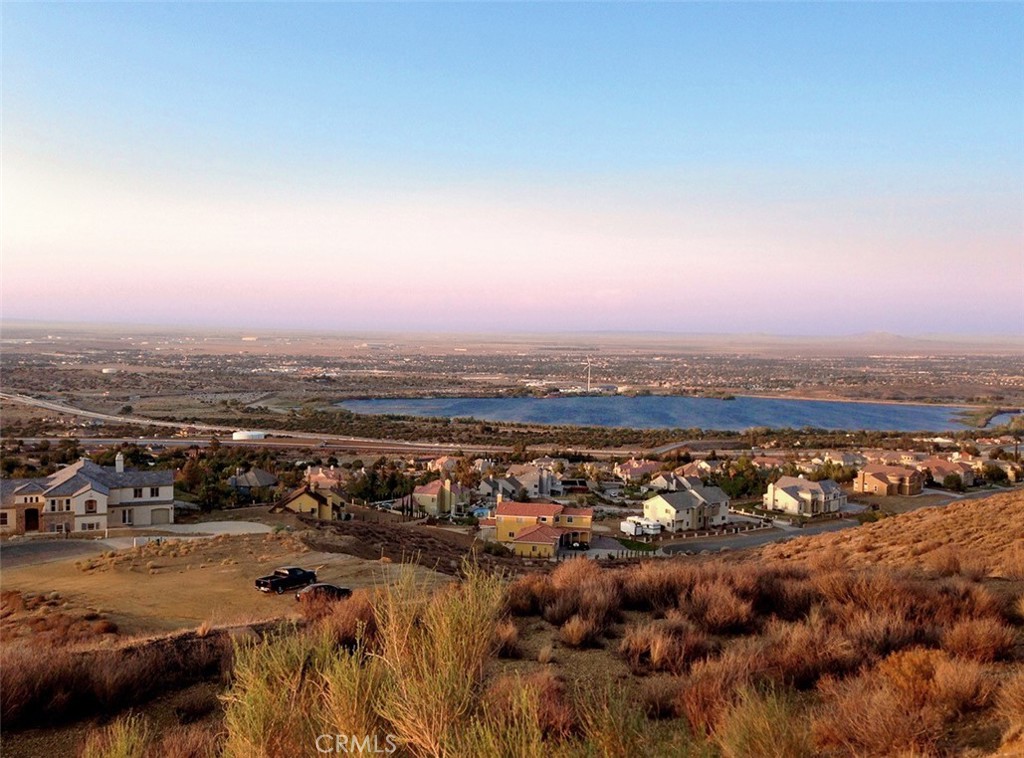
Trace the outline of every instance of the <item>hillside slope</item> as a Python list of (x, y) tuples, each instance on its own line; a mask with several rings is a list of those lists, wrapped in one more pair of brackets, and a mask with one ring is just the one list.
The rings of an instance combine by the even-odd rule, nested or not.
[(963, 501), (939, 508), (924, 508), (850, 530), (799, 538), (766, 546), (756, 554), (759, 559), (784, 559), (802, 561), (841, 560), (849, 569), (882, 566), (906, 570), (920, 569), (946, 574), (966, 574), (977, 577), (989, 576), (1020, 580), (1024, 578), (1024, 490), (976, 500)]

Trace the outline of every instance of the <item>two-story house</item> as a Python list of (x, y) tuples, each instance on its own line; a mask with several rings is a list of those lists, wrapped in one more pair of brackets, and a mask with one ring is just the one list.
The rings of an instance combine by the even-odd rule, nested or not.
[(576, 544), (590, 544), (593, 513), (591, 508), (566, 506), (556, 503), (527, 503), (501, 501), (495, 507), (495, 536), (498, 541), (509, 545), (517, 555), (549, 557), (555, 554), (559, 548)]
[(719, 487), (701, 485), (699, 478), (680, 478), (681, 489), (658, 494), (644, 502), (644, 518), (661, 524), (665, 531), (674, 532), (701, 529), (724, 525), (728, 520), (729, 498)]
[(169, 470), (125, 470), (123, 454), (118, 453), (114, 467), (105, 467), (84, 459), (68, 466), (47, 477), (33, 479), (3, 480), (0, 484), (0, 532), (7, 533), (94, 531), (112, 528), (173, 524), (173, 472)]
[(815, 482), (799, 477), (783, 476), (769, 486), (763, 498), (764, 509), (779, 511), (793, 515), (812, 516), (821, 514), (839, 512), (846, 505), (847, 497), (840, 486), (832, 480), (827, 479)]

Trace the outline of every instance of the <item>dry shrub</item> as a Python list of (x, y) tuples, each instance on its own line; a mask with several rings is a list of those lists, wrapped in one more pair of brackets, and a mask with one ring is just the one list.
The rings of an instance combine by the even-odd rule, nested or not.
[(185, 694), (174, 707), (174, 713), (180, 724), (185, 725), (202, 720), (219, 708), (220, 702), (211, 692), (205, 691), (195, 691)]
[(513, 620), (506, 618), (498, 623), (495, 629), (494, 649), (499, 657), (506, 658), (518, 658), (520, 653), (518, 646), (519, 638), (519, 632), (518, 628)]
[(891, 653), (913, 645), (926, 642), (930, 636), (930, 631), (906, 619), (903, 615), (893, 611), (874, 613), (868, 610), (862, 610), (846, 620), (842, 627), (842, 632), (853, 646), (857, 655), (868, 660), (886, 657)]
[(679, 561), (667, 560), (665, 561), (646, 561), (626, 571), (623, 576), (622, 587), (624, 607), (637, 610), (663, 612), (675, 606), (680, 595), (690, 592), (697, 579), (697, 568)]
[(1004, 743), (1024, 737), (1024, 670), (1018, 670), (1002, 683), (995, 700), (997, 714), (1008, 724), (1003, 732), (1003, 739)]
[(890, 755), (907, 752), (933, 753), (946, 725), (966, 711), (987, 706), (991, 696), (991, 689), (982, 667), (976, 662), (950, 658), (943, 651), (916, 648), (893, 654), (874, 669), (844, 682), (827, 676), (818, 684), (824, 703), (813, 725), (813, 732), (820, 748), (842, 748), (853, 754)]
[(151, 728), (141, 716), (130, 714), (101, 729), (93, 730), (87, 737), (80, 754), (81, 758), (110, 758), (115, 755), (119, 758), (144, 758), (148, 744), (152, 735)]
[(612, 620), (618, 617), (621, 600), (621, 593), (617, 578), (613, 572), (603, 570), (594, 561), (587, 559), (574, 559), (560, 564), (551, 575), (552, 594), (544, 607), (543, 618), (554, 625), (562, 626), (574, 616), (578, 615), (588, 620), (598, 633), (604, 631)]
[(924, 556), (923, 563), (930, 570), (941, 576), (951, 576), (959, 574), (961, 570), (961, 563), (958, 551), (955, 546), (949, 545), (943, 545)]
[(659, 676), (645, 679), (642, 684), (641, 695), (646, 714), (650, 719), (661, 719), (674, 718), (678, 716), (679, 699), (682, 687), (682, 681), (677, 677)]
[(739, 597), (733, 589), (723, 584), (700, 584), (694, 588), (687, 602), (687, 611), (691, 618), (710, 633), (742, 633), (751, 629), (755, 621), (751, 603)]
[(813, 687), (823, 675), (843, 675), (859, 667), (861, 659), (853, 643), (834, 628), (828, 625), (821, 613), (813, 613), (805, 621), (791, 623), (775, 620), (768, 623), (763, 638), (762, 652), (769, 675), (786, 686), (804, 690)]
[(530, 699), (535, 705), (534, 716), (544, 738), (560, 740), (569, 736), (577, 727), (577, 722), (571, 699), (567, 695), (566, 684), (549, 669), (543, 669), (526, 675), (512, 674), (499, 677), (486, 690), (483, 697), (485, 711), (505, 710), (511, 708), (519, 690), (526, 690)]
[(1016, 581), (1024, 581), (1024, 544), (1017, 542), (1002, 554), (1000, 573), (1003, 577)]
[(50, 725), (99, 713), (110, 713), (136, 706), (161, 693), (203, 680), (220, 677), (230, 656), (230, 647), (224, 636), (202, 639), (179, 639), (161, 640), (132, 648), (80, 651), (73, 654), (57, 649), (42, 657), (32, 649), (20, 646), (5, 649), (0, 667), (0, 716), (6, 729), (20, 728), (41, 723)]
[(740, 689), (735, 702), (728, 711), (714, 735), (714, 739), (721, 751), (723, 758), (748, 758), (753, 755), (762, 758), (800, 758), (814, 756), (808, 729), (792, 697), (783, 691), (778, 691), (770, 688), (760, 691), (748, 686)]
[(560, 628), (559, 639), (565, 644), (574, 648), (588, 647), (596, 644), (600, 631), (594, 620), (589, 617), (574, 615)]
[(509, 584), (506, 593), (506, 606), (508, 611), (515, 616), (525, 616), (540, 615), (546, 604), (550, 602), (554, 591), (549, 577), (539, 574), (528, 574), (517, 579)]
[(942, 648), (951, 654), (985, 663), (1011, 657), (1016, 643), (1016, 636), (1013, 629), (992, 618), (967, 619), (956, 624), (947, 630), (942, 637)]
[(764, 675), (765, 664), (757, 645), (740, 643), (728, 649), (718, 658), (695, 662), (678, 699), (679, 709), (686, 717), (693, 732), (712, 734), (728, 710), (736, 700), (739, 689), (753, 684)]
[(161, 730), (159, 741), (154, 740), (150, 747), (149, 754), (161, 758), (215, 758), (220, 755), (220, 751), (223, 734), (211, 727), (199, 725)]
[(372, 646), (378, 630), (378, 624), (372, 596), (368, 590), (357, 589), (347, 598), (330, 604), (329, 612), (321, 618), (320, 624), (331, 633), (338, 644), (352, 646), (360, 638), (368, 645)]
[(619, 652), (635, 674), (643, 674), (650, 671), (680, 674), (688, 670), (694, 661), (706, 658), (715, 648), (705, 635), (689, 625), (671, 621), (663, 622), (651, 622), (647, 624), (628, 628), (619, 646)]
[(548, 664), (554, 662), (554, 652), (552, 644), (546, 644), (539, 650), (537, 658), (538, 662), (542, 664)]

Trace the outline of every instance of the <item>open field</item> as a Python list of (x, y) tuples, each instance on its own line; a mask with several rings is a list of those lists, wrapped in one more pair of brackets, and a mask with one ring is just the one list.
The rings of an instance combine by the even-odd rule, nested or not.
[(313, 552), (291, 536), (271, 535), (224, 536), (199, 540), (165, 540), (161, 546), (150, 544), (137, 549), (91, 557), (6, 569), (3, 574), (3, 589), (35, 593), (57, 592), (71, 608), (98, 613), (116, 624), (122, 635), (168, 632), (208, 623), (219, 626), (294, 614), (296, 604), (292, 592), (277, 597), (256, 592), (252, 580), (284, 564), (317, 569), (318, 579), (354, 588), (373, 586), (394, 571), (396, 567), (343, 554)]

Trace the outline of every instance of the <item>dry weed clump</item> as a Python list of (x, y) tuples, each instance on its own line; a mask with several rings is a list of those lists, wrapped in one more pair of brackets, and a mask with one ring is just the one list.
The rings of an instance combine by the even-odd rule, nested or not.
[(944, 545), (925, 555), (923, 560), (925, 567), (941, 576), (953, 576), (959, 574), (961, 570), (961, 562), (959, 552), (955, 546), (949, 545)]
[(748, 758), (753, 755), (762, 758), (809, 758), (815, 755), (811, 742), (809, 730), (794, 701), (787, 693), (768, 688), (760, 690), (747, 686), (739, 689), (735, 701), (714, 733), (714, 739), (724, 758)]
[(734, 590), (727, 585), (718, 583), (714, 584), (703, 583), (696, 586), (687, 599), (680, 598), (680, 604), (692, 619), (709, 633), (718, 634), (728, 633), (735, 634), (750, 631), (756, 621), (751, 603), (739, 597)]
[(495, 628), (494, 649), (499, 658), (518, 658), (520, 654), (519, 645), (519, 631), (514, 621), (510, 618), (506, 618), (499, 622)]
[(1004, 743), (1024, 738), (1024, 670), (1018, 670), (1003, 682), (995, 699), (996, 711), (1000, 718), (1006, 722), (1006, 726), (1003, 732), (1003, 739)]
[(986, 663), (1011, 657), (1016, 644), (1016, 635), (1013, 629), (992, 618), (966, 619), (955, 624), (946, 630), (942, 637), (942, 648), (953, 655)]
[(223, 636), (201, 640), (146, 643), (133, 648), (69, 652), (59, 648), (42, 657), (32, 648), (20, 646), (5, 649), (0, 664), (0, 717), (7, 729), (16, 729), (41, 723), (52, 724), (84, 717), (97, 713), (115, 713), (127, 707), (133, 707), (161, 693), (199, 681), (220, 677), (230, 655), (230, 647)]
[(592, 646), (596, 644), (600, 631), (595, 621), (591, 617), (578, 615), (573, 616), (563, 624), (559, 632), (559, 639), (569, 647), (580, 648)]
[(711, 734), (716, 730), (727, 711), (736, 701), (741, 688), (757, 684), (763, 677), (766, 667), (759, 645), (738, 643), (724, 651), (720, 657), (696, 662), (693, 666), (678, 699), (679, 710), (685, 715), (691, 729), (696, 733)]
[(619, 652), (635, 674), (641, 675), (650, 672), (663, 672), (678, 674), (686, 672), (694, 662), (707, 657), (718, 648), (704, 633), (676, 620), (671, 620), (664, 622), (653, 622), (629, 627), (619, 645)]
[(372, 595), (367, 589), (356, 589), (348, 598), (323, 605), (315, 601), (311, 604), (315, 612), (324, 611), (319, 617), (319, 624), (331, 634), (337, 644), (350, 646), (361, 640), (372, 647), (376, 639), (378, 624)]
[(513, 708), (515, 699), (523, 697), (523, 690), (533, 706), (534, 717), (544, 739), (563, 740), (578, 730), (577, 718), (564, 681), (547, 668), (525, 675), (515, 674), (503, 675), (490, 684), (483, 696), (484, 711), (499, 711)]
[(510, 614), (517, 616), (523, 616), (540, 615), (545, 607), (550, 601), (554, 593), (550, 578), (541, 574), (528, 574), (518, 578), (509, 584), (506, 596), (506, 605)]
[(647, 717), (654, 720), (676, 718), (679, 714), (679, 699), (682, 687), (682, 681), (679, 677), (671, 676), (655, 676), (644, 679), (641, 688), (641, 697)]
[(844, 681), (827, 676), (818, 686), (824, 703), (813, 723), (813, 731), (818, 747), (826, 749), (841, 749), (856, 755), (893, 755), (905, 752), (932, 753), (947, 724), (964, 712), (986, 706), (991, 698), (991, 688), (983, 668), (975, 662), (949, 658), (943, 651), (915, 648), (894, 654), (880, 663), (876, 668)]

